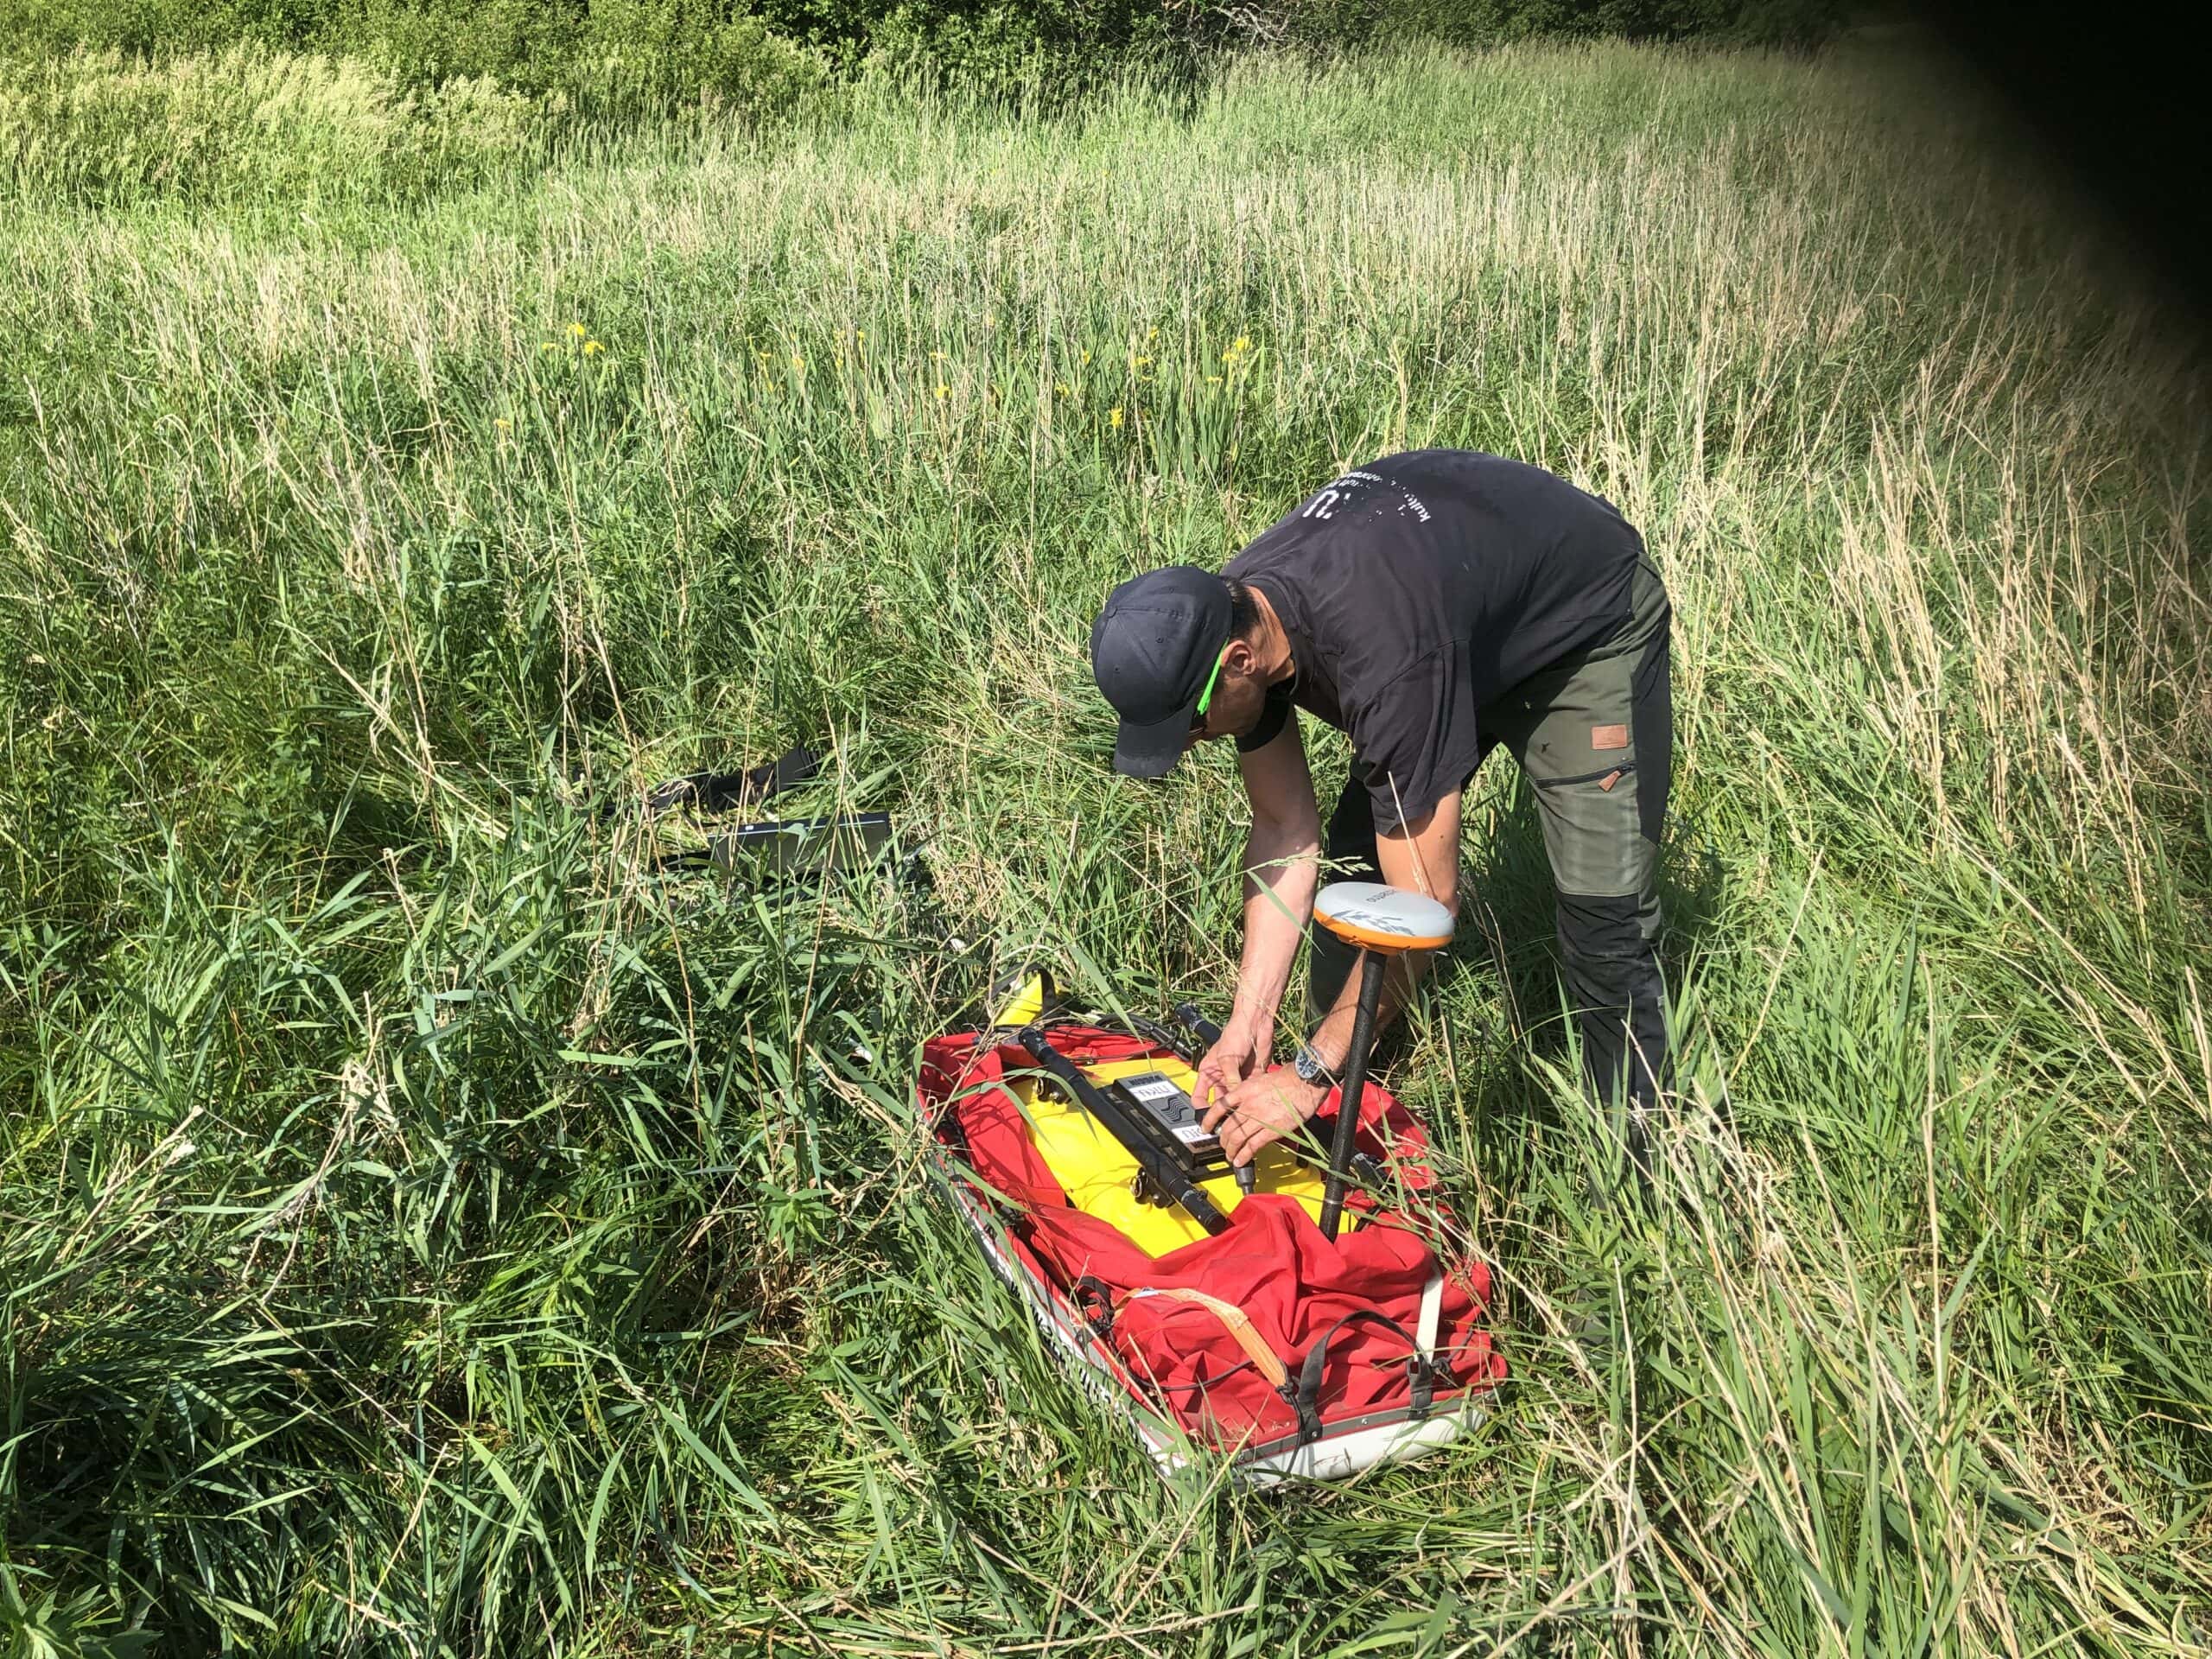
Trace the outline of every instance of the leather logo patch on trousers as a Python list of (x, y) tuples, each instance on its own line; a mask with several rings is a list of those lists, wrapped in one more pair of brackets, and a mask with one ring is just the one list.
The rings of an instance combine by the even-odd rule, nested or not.
[(1591, 729), (1592, 749), (1599, 752), (1625, 749), (1629, 745), (1629, 729), (1626, 724), (1594, 725)]

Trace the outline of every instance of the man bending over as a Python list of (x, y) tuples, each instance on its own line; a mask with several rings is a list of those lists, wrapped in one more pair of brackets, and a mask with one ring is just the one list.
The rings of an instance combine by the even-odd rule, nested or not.
[[(1333, 479), (1243, 549), (1217, 574), (1184, 565), (1151, 571), (1116, 587), (1094, 624), (1090, 649), (1096, 685), (1121, 717), (1115, 765), (1125, 775), (1159, 778), (1199, 741), (1232, 737), (1252, 811), (1244, 888), (1244, 942), (1234, 1011), (1198, 1071), (1205, 1122), (1238, 1164), (1315, 1113), (1346, 1058), (1357, 999), (1350, 950), (1310, 919), (1322, 855), (1333, 872), (1429, 894), (1457, 914), (1462, 795), (1491, 748), (1503, 744), (1533, 786), (1556, 890), (1556, 928), (1567, 987), (1580, 1020), (1588, 1081), (1602, 1101), (1626, 1096), (1639, 1167), (1644, 1125), (1667, 1072), (1656, 877), (1671, 767), (1670, 602), (1638, 534), (1611, 505), (1535, 467), (1480, 453), (1436, 449), (1391, 455)], [(1300, 731), (1300, 710), (1351, 735), (1355, 760), (1325, 833)], [(1269, 1070), (1274, 1027), (1301, 938), (1310, 931), (1309, 1035), (1288, 1069)], [(1404, 1007), (1421, 961), (1386, 982), (1381, 1021)]]

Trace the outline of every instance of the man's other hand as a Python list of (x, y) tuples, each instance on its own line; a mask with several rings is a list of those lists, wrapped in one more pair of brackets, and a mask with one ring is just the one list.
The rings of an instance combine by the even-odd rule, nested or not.
[(1270, 1041), (1267, 1032), (1252, 1032), (1233, 1020), (1198, 1064), (1194, 1103), (1202, 1112), (1216, 1099), (1223, 1098), (1250, 1076), (1264, 1068), (1270, 1057)]
[(1224, 1153), (1234, 1165), (1249, 1164), (1264, 1146), (1294, 1135), (1318, 1109), (1328, 1093), (1325, 1085), (1304, 1084), (1290, 1069), (1261, 1070), (1243, 1080), (1203, 1113), (1202, 1126), (1218, 1135)]

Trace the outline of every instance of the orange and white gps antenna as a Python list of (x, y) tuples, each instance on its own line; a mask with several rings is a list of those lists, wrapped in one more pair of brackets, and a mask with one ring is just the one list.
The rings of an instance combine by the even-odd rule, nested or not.
[(1315, 899), (1313, 917), (1325, 928), (1359, 950), (1360, 987), (1319, 1223), (1324, 1236), (1333, 1242), (1338, 1232), (1382, 983), (1389, 957), (1440, 947), (1449, 941), (1454, 926), (1451, 912), (1433, 899), (1379, 883), (1338, 882), (1323, 888)]

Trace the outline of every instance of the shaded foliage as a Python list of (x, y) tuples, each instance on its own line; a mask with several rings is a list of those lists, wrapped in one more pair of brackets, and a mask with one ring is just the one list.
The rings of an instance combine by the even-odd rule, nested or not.
[(763, 115), (793, 108), (830, 80), (873, 65), (992, 91), (1053, 99), (1129, 70), (1189, 74), (1218, 49), (1255, 44), (1341, 51), (1422, 37), (1463, 48), (1540, 36), (1809, 44), (1830, 33), (1842, 15), (1837, 0), (0, 0), (0, 51), (34, 57), (81, 48), (160, 58), (238, 46), (362, 57), (413, 88), (480, 77), (585, 113), (633, 114), (705, 102)]

